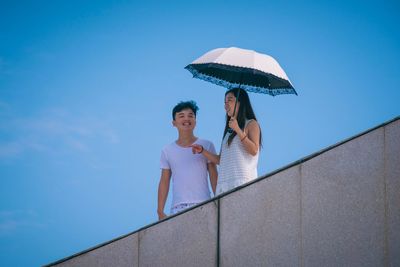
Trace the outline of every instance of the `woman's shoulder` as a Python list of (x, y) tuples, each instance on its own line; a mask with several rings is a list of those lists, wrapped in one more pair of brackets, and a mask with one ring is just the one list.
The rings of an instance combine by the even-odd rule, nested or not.
[(258, 132), (260, 131), (260, 127), (257, 121), (258, 120), (253, 119), (251, 120), (249, 120), (246, 124), (245, 128), (247, 133), (251, 132), (255, 133), (253, 132)]
[(259, 125), (257, 121), (258, 120), (252, 119), (248, 119), (247, 121), (246, 119), (245, 126), (246, 127), (259, 127)]

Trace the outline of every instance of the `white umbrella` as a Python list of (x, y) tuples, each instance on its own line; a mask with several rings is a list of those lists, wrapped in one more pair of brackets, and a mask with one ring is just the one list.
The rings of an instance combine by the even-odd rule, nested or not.
[(241, 88), (250, 92), (263, 93), (268, 94), (273, 96), (281, 94), (297, 94), (289, 79), (286, 74), (275, 59), (268, 55), (258, 53), (252, 50), (248, 50), (234, 47), (228, 48), (218, 48), (208, 52), (185, 67), (188, 70), (193, 74), (193, 77), (205, 80), (229, 89), (234, 88)]

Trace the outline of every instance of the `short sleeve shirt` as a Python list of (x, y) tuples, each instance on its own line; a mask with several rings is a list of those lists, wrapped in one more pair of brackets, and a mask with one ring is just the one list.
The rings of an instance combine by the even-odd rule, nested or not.
[[(172, 185), (173, 189), (172, 206), (174, 206), (185, 203), (197, 203), (202, 202), (210, 198), (210, 192), (208, 184), (208, 177), (207, 164), (209, 161), (201, 154), (192, 154), (192, 147), (182, 147), (174, 142), (162, 148), (160, 163), (160, 169), (170, 169), (172, 174)], [(207, 150), (215, 154), (215, 148), (212, 142), (202, 139), (197, 139), (193, 144), (200, 144)]]

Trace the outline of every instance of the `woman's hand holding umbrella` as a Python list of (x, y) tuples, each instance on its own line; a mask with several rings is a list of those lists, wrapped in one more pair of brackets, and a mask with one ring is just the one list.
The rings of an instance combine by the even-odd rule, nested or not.
[(239, 125), (238, 124), (237, 119), (235, 117), (231, 117), (229, 121), (229, 128), (236, 132), (236, 134), (240, 137), (238, 138), (243, 139), (246, 135), (244, 131), (245, 130), (240, 129)]

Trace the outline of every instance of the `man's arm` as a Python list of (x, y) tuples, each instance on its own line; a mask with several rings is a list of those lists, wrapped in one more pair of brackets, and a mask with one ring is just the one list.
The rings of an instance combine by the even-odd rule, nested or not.
[(208, 170), (211, 187), (215, 197), (217, 182), (218, 178), (218, 174), (216, 164), (215, 164), (211, 162), (207, 164), (207, 168)]
[(170, 169), (162, 169), (161, 174), (158, 190), (158, 206), (157, 210), (159, 221), (167, 216), (164, 212), (164, 209), (168, 194), (170, 185), (171, 171)]

